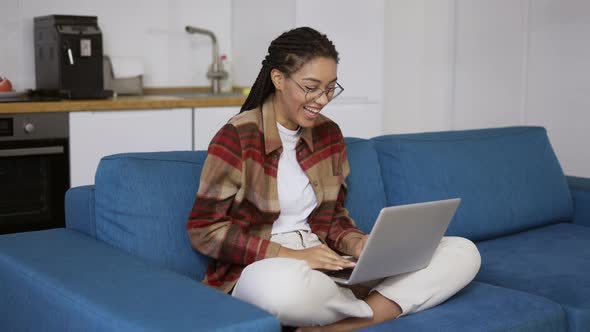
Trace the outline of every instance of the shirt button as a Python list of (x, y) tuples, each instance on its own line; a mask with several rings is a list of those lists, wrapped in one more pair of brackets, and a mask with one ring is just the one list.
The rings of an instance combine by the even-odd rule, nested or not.
[(318, 181), (313, 181), (313, 183), (312, 183), (314, 187), (317, 187), (318, 185)]

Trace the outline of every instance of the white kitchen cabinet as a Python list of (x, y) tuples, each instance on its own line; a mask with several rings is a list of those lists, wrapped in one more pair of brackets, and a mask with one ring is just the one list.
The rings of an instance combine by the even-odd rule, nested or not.
[(210, 141), (221, 127), (226, 124), (231, 117), (239, 113), (240, 107), (237, 106), (233, 107), (214, 107), (194, 108), (194, 150), (207, 150)]
[(94, 176), (100, 159), (104, 156), (117, 153), (183, 150), (192, 150), (192, 108), (185, 109), (139, 110), (125, 111), (95, 111), (71, 112), (69, 117), (70, 125), (70, 181), (72, 187), (83, 185), (94, 184)]

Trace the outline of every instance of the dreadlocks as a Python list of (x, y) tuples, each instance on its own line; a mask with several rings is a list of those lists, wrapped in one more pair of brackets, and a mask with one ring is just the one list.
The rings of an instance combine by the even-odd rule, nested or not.
[(281, 35), (272, 41), (268, 49), (268, 53), (262, 63), (262, 67), (255, 82), (252, 87), (250, 93), (241, 108), (240, 113), (249, 110), (253, 109), (263, 104), (264, 100), (276, 90), (271, 80), (270, 75), (272, 69), (277, 69), (287, 75), (290, 75), (298, 70), (306, 63), (316, 57), (325, 57), (334, 59), (338, 63), (339, 57), (334, 45), (325, 35), (309, 27), (299, 27), (286, 32)]

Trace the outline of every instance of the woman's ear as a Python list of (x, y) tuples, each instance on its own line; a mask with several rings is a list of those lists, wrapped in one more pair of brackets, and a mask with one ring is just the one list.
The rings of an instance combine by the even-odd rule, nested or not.
[(271, 79), (271, 80), (276, 90), (281, 91), (284, 79), (284, 75), (280, 70), (272, 68), (270, 75)]

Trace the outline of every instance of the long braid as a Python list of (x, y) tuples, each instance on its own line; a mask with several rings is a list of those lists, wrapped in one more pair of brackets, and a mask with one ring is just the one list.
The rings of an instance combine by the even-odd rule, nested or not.
[(270, 77), (271, 67), (263, 65), (262, 69), (260, 71), (256, 80), (253, 85), (247, 98), (240, 110), (240, 113), (244, 111), (250, 110), (255, 108), (262, 104), (268, 95), (269, 96), (276, 89), (269, 78)]
[(339, 59), (338, 54), (333, 43), (323, 34), (309, 27), (302, 27), (293, 29), (282, 34), (272, 41), (268, 49), (268, 53), (262, 63), (262, 67), (251, 89), (250, 93), (241, 108), (240, 113), (249, 110), (251, 110), (263, 104), (266, 99), (276, 90), (271, 80), (270, 75), (272, 69), (277, 69), (287, 75), (289, 75), (301, 68), (307, 62), (316, 57), (326, 57), (334, 59), (338, 63)]

